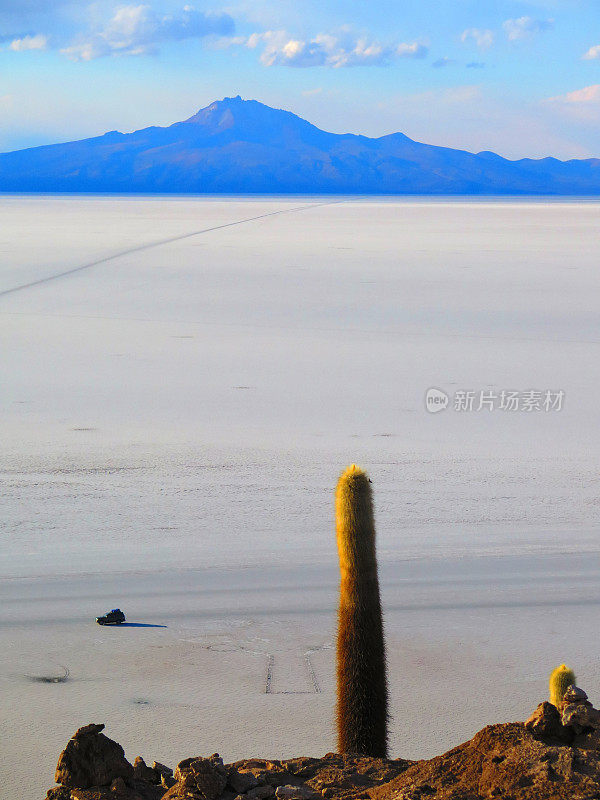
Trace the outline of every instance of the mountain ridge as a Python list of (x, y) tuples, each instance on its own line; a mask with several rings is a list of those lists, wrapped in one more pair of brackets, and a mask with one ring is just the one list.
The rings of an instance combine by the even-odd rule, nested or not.
[(236, 193), (488, 195), (600, 195), (600, 158), (561, 160), (553, 158), (508, 160), (490, 151), (473, 152), (417, 142), (400, 132), (373, 138), (351, 133), (337, 134), (322, 130), (288, 110), (272, 108), (255, 100), (243, 100), (240, 95), (213, 102), (188, 118), (165, 127), (152, 126), (128, 133), (113, 131), (94, 137), (0, 154), (0, 192), (187, 193)]

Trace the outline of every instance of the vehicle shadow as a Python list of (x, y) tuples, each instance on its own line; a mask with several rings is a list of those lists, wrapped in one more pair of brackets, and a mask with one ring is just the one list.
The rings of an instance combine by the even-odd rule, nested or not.
[(119, 627), (138, 627), (159, 628), (166, 628), (169, 626), (158, 624), (141, 623), (129, 622), (120, 623)]

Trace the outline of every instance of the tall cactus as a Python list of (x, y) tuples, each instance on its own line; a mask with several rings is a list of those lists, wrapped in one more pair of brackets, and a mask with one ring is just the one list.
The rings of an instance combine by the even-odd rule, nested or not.
[(576, 684), (576, 678), (574, 672), (564, 664), (563, 664), (553, 670), (550, 676), (549, 682), (550, 702), (558, 708), (568, 687)]
[(339, 478), (336, 493), (336, 519), (337, 541), (341, 573), (337, 647), (337, 715), (338, 748), (341, 753), (357, 753), (375, 757), (387, 757), (387, 693), (385, 648), (375, 547), (375, 532), (370, 480), (363, 470), (353, 464)]

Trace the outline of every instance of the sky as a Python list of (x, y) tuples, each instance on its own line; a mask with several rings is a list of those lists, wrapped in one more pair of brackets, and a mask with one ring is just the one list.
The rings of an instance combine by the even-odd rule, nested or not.
[(216, 99), (238, 95), (295, 112), (325, 130), (377, 136), (399, 131), (418, 141), (475, 151), (492, 150), (509, 158), (554, 156), (562, 159), (600, 156), (600, 0), (281, 0), (195, 1), (155, 0), (127, 3), (104, 0), (0, 0), (0, 152), (89, 137), (111, 130), (129, 131), (153, 125), (167, 125), (186, 118)]

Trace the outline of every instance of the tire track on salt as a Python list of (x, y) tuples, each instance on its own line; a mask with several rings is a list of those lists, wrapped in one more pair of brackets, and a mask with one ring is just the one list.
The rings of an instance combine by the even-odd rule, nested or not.
[(324, 206), (345, 202), (343, 199), (321, 203), (317, 203), (278, 210), (247, 218), (214, 226), (148, 243), (114, 253), (76, 267), (0, 291), (0, 297), (6, 296), (60, 279), (109, 262), (125, 256), (151, 249), (215, 231), (264, 219), (278, 215), (304, 211)]

